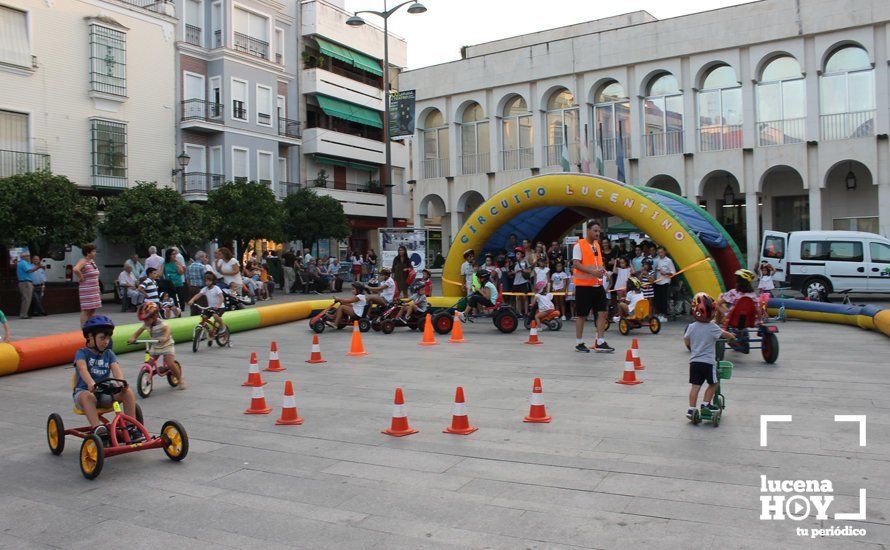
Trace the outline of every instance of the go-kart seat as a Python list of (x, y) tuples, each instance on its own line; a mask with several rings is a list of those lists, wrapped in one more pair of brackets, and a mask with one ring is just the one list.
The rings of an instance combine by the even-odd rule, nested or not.
[(746, 296), (738, 299), (728, 314), (726, 322), (726, 327), (734, 329), (742, 329), (755, 327), (759, 321), (759, 317), (757, 305), (753, 299)]
[(634, 312), (629, 318), (633, 320), (642, 321), (650, 316), (650, 305), (648, 299), (643, 299), (637, 302), (634, 308)]
[[(110, 407), (97, 408), (97, 413), (100, 415), (109, 413), (114, 410), (113, 405)], [(72, 413), (78, 415), (85, 415), (86, 413), (75, 405), (73, 408)], [(76, 370), (72, 375), (71, 387), (72, 391), (73, 391), (76, 384), (77, 376), (76, 377)]]

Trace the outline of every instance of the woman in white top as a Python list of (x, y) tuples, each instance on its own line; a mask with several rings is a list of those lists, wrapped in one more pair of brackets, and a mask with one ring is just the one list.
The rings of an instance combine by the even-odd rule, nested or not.
[(221, 247), (216, 252), (216, 259), (214, 263), (215, 271), (221, 275), (225, 284), (228, 285), (230, 290), (237, 295), (240, 296), (242, 292), (243, 282), (240, 265), (229, 249), (225, 247)]

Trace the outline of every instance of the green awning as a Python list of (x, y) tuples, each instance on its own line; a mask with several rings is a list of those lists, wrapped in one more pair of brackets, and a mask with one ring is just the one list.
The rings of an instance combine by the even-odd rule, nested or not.
[(328, 115), (354, 122), (378, 128), (383, 128), (380, 113), (372, 109), (320, 94), (316, 94), (316, 98), (322, 110)]
[(347, 167), (369, 172), (374, 172), (378, 170), (378, 166), (371, 165), (353, 161), (348, 161), (344, 159), (329, 157), (317, 154), (313, 158), (317, 163), (335, 166)]
[(378, 61), (366, 55), (328, 41), (316, 35), (315, 39), (318, 44), (321, 53), (354, 66), (360, 69), (378, 76), (383, 76), (383, 72)]

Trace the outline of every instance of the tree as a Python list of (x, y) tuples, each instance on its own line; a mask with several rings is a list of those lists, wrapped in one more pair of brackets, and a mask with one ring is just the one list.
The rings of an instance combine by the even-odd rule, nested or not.
[(0, 216), (0, 242), (9, 246), (27, 245), (30, 250), (45, 256), (51, 245), (81, 244), (92, 241), (96, 235), (96, 201), (80, 193), (77, 185), (64, 176), (43, 172), (32, 172), (0, 179), (0, 212), (7, 212)]
[(173, 187), (158, 187), (156, 182), (138, 182), (135, 187), (129, 188), (109, 201), (104, 220), (101, 225), (101, 231), (110, 242), (118, 244), (131, 244), (138, 250), (143, 250), (152, 245), (163, 247), (178, 245), (186, 246), (205, 243), (209, 238), (209, 229), (205, 221), (202, 208), (185, 200)]
[(239, 251), (243, 253), (251, 239), (265, 239), (280, 240), (282, 236), (281, 222), (282, 218), (282, 208), (273, 191), (266, 185), (255, 182), (229, 182), (208, 193), (207, 212), (213, 236), (223, 242), (233, 241), (237, 242)]
[(283, 229), (286, 237), (290, 240), (301, 240), (305, 247), (311, 248), (314, 243), (320, 239), (329, 238), (344, 239), (350, 235), (350, 227), (341, 203), (332, 197), (324, 195), (318, 195), (313, 189), (301, 188), (295, 193), (290, 195), (283, 200), (284, 212)]

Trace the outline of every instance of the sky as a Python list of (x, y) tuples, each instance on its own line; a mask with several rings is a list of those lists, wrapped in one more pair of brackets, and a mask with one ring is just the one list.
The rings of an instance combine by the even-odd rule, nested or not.
[[(663, 19), (743, 3), (747, 0), (622, 0), (614, 3), (601, 0), (421, 0), (429, 11), (419, 15), (410, 15), (404, 7), (390, 19), (390, 31), (407, 39), (409, 69), (418, 68), (459, 59), (461, 46), (474, 44), (641, 10), (647, 11), (658, 19)], [(351, 11), (366, 9), (382, 11), (383, 0), (346, 0), (346, 8)], [(366, 16), (369, 23), (382, 24), (378, 17)], [(388, 0), (391, 7), (397, 0)]]

